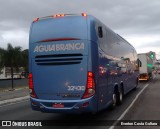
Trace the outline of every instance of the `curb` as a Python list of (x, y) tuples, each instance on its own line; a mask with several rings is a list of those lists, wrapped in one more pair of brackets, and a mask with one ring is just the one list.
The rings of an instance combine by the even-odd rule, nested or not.
[(30, 98), (29, 94), (28, 96), (21, 97), (12, 99), (4, 100), (0, 102), (0, 106), (3, 105), (10, 103), (18, 102), (19, 101), (26, 100)]

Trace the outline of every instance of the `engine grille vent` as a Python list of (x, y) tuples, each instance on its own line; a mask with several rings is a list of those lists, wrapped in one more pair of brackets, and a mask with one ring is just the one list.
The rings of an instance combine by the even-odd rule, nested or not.
[(35, 57), (35, 61), (37, 65), (69, 65), (82, 63), (81, 62), (83, 58), (83, 55), (81, 54), (56, 54), (52, 55), (39, 55)]

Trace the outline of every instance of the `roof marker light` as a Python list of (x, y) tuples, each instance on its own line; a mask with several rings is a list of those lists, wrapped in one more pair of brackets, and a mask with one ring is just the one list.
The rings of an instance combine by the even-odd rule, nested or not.
[(87, 14), (86, 13), (82, 13), (82, 16), (87, 17)]
[(57, 14), (53, 16), (55, 18), (60, 17), (64, 17), (66, 15), (64, 14)]
[(39, 19), (40, 18), (35, 18), (33, 22), (37, 22)]

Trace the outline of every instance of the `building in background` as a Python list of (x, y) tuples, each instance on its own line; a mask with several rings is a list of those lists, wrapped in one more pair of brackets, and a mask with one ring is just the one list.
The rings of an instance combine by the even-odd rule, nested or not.
[[(10, 67), (3, 67), (0, 71), (0, 79), (11, 79), (11, 72)], [(17, 71), (14, 67), (13, 72), (13, 78), (17, 79), (24, 78), (23, 71), (24, 73), (24, 67), (19, 67), (19, 68)]]

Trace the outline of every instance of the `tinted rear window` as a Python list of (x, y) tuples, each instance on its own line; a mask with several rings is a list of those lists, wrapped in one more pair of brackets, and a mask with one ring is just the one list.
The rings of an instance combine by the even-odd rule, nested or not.
[(87, 29), (86, 18), (85, 18), (81, 16), (65, 16), (67, 17), (59, 18), (53, 18), (49, 19), (41, 20), (32, 24), (32, 26), (30, 36), (30, 43), (38, 42), (38, 41), (50, 39), (57, 38), (72, 38), (87, 39)]

